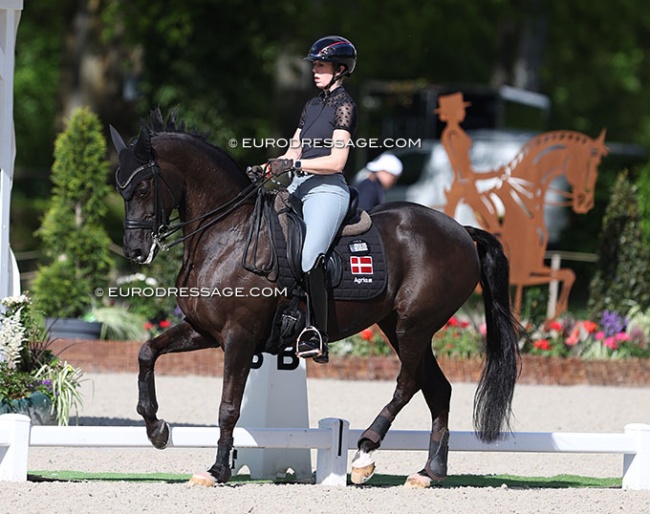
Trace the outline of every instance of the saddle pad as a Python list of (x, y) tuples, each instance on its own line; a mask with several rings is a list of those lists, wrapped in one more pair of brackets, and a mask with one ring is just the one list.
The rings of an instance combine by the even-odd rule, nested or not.
[(377, 297), (385, 291), (387, 272), (383, 246), (379, 232), (373, 224), (369, 230), (363, 234), (352, 236), (344, 236), (335, 242), (334, 255), (335, 260), (340, 259), (341, 271), (339, 283), (333, 284), (332, 294), (335, 300), (367, 300)]

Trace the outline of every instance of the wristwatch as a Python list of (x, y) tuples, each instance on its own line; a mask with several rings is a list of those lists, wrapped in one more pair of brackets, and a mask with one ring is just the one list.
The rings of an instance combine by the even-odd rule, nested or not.
[(302, 161), (298, 160), (294, 162), (295, 175), (302, 176), (304, 173), (302, 169), (301, 162)]

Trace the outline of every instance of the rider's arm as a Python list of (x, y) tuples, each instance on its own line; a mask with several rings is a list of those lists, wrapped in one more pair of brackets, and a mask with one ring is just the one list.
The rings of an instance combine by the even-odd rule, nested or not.
[(300, 142), (300, 138), (301, 130), (302, 129), (298, 128), (291, 139), (287, 151), (282, 155), (277, 158), (280, 159), (286, 159), (299, 160), (301, 156), (302, 152)]
[(342, 172), (347, 162), (349, 152), (351, 136), (347, 130), (339, 129), (334, 129), (332, 139), (332, 147), (329, 155), (303, 160), (301, 162), (301, 166), (304, 171), (308, 173), (323, 175), (333, 174)]

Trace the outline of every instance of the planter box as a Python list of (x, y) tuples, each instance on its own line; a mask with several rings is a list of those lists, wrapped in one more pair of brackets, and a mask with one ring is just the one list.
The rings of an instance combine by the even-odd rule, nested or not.
[[(565, 359), (523, 355), (522, 360), (522, 369), (519, 384), (578, 385), (650, 386), (650, 359), (637, 359), (594, 361), (573, 358)], [(120, 372), (138, 374), (138, 353), (142, 343), (134, 342), (91, 340), (53, 341), (51, 349), (63, 359), (86, 372)], [(330, 364), (322, 365), (307, 361), (307, 377), (352, 380), (396, 380), (401, 365), (396, 356), (383, 357), (330, 357)], [(194, 375), (223, 376), (223, 353), (221, 349), (208, 349), (199, 351), (162, 355), (156, 363), (156, 373), (172, 375)], [(483, 366), (482, 359), (463, 359), (441, 358), (437, 361), (450, 382), (478, 382)]]
[(0, 415), (10, 413), (23, 414), (29, 417), (33, 425), (57, 425), (56, 414), (52, 409), (52, 402), (49, 397), (37, 391), (30, 396), (25, 398), (14, 400), (5, 400), (0, 401)]
[(51, 339), (82, 339), (86, 340), (99, 338), (101, 333), (102, 323), (98, 322), (90, 322), (74, 318), (46, 318), (46, 328)]

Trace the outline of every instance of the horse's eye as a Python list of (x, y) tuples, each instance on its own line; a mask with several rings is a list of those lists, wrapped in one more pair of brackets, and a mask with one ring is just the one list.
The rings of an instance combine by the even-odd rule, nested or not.
[(149, 186), (145, 184), (140, 186), (136, 189), (135, 194), (139, 197), (144, 197), (148, 195), (150, 190)]

